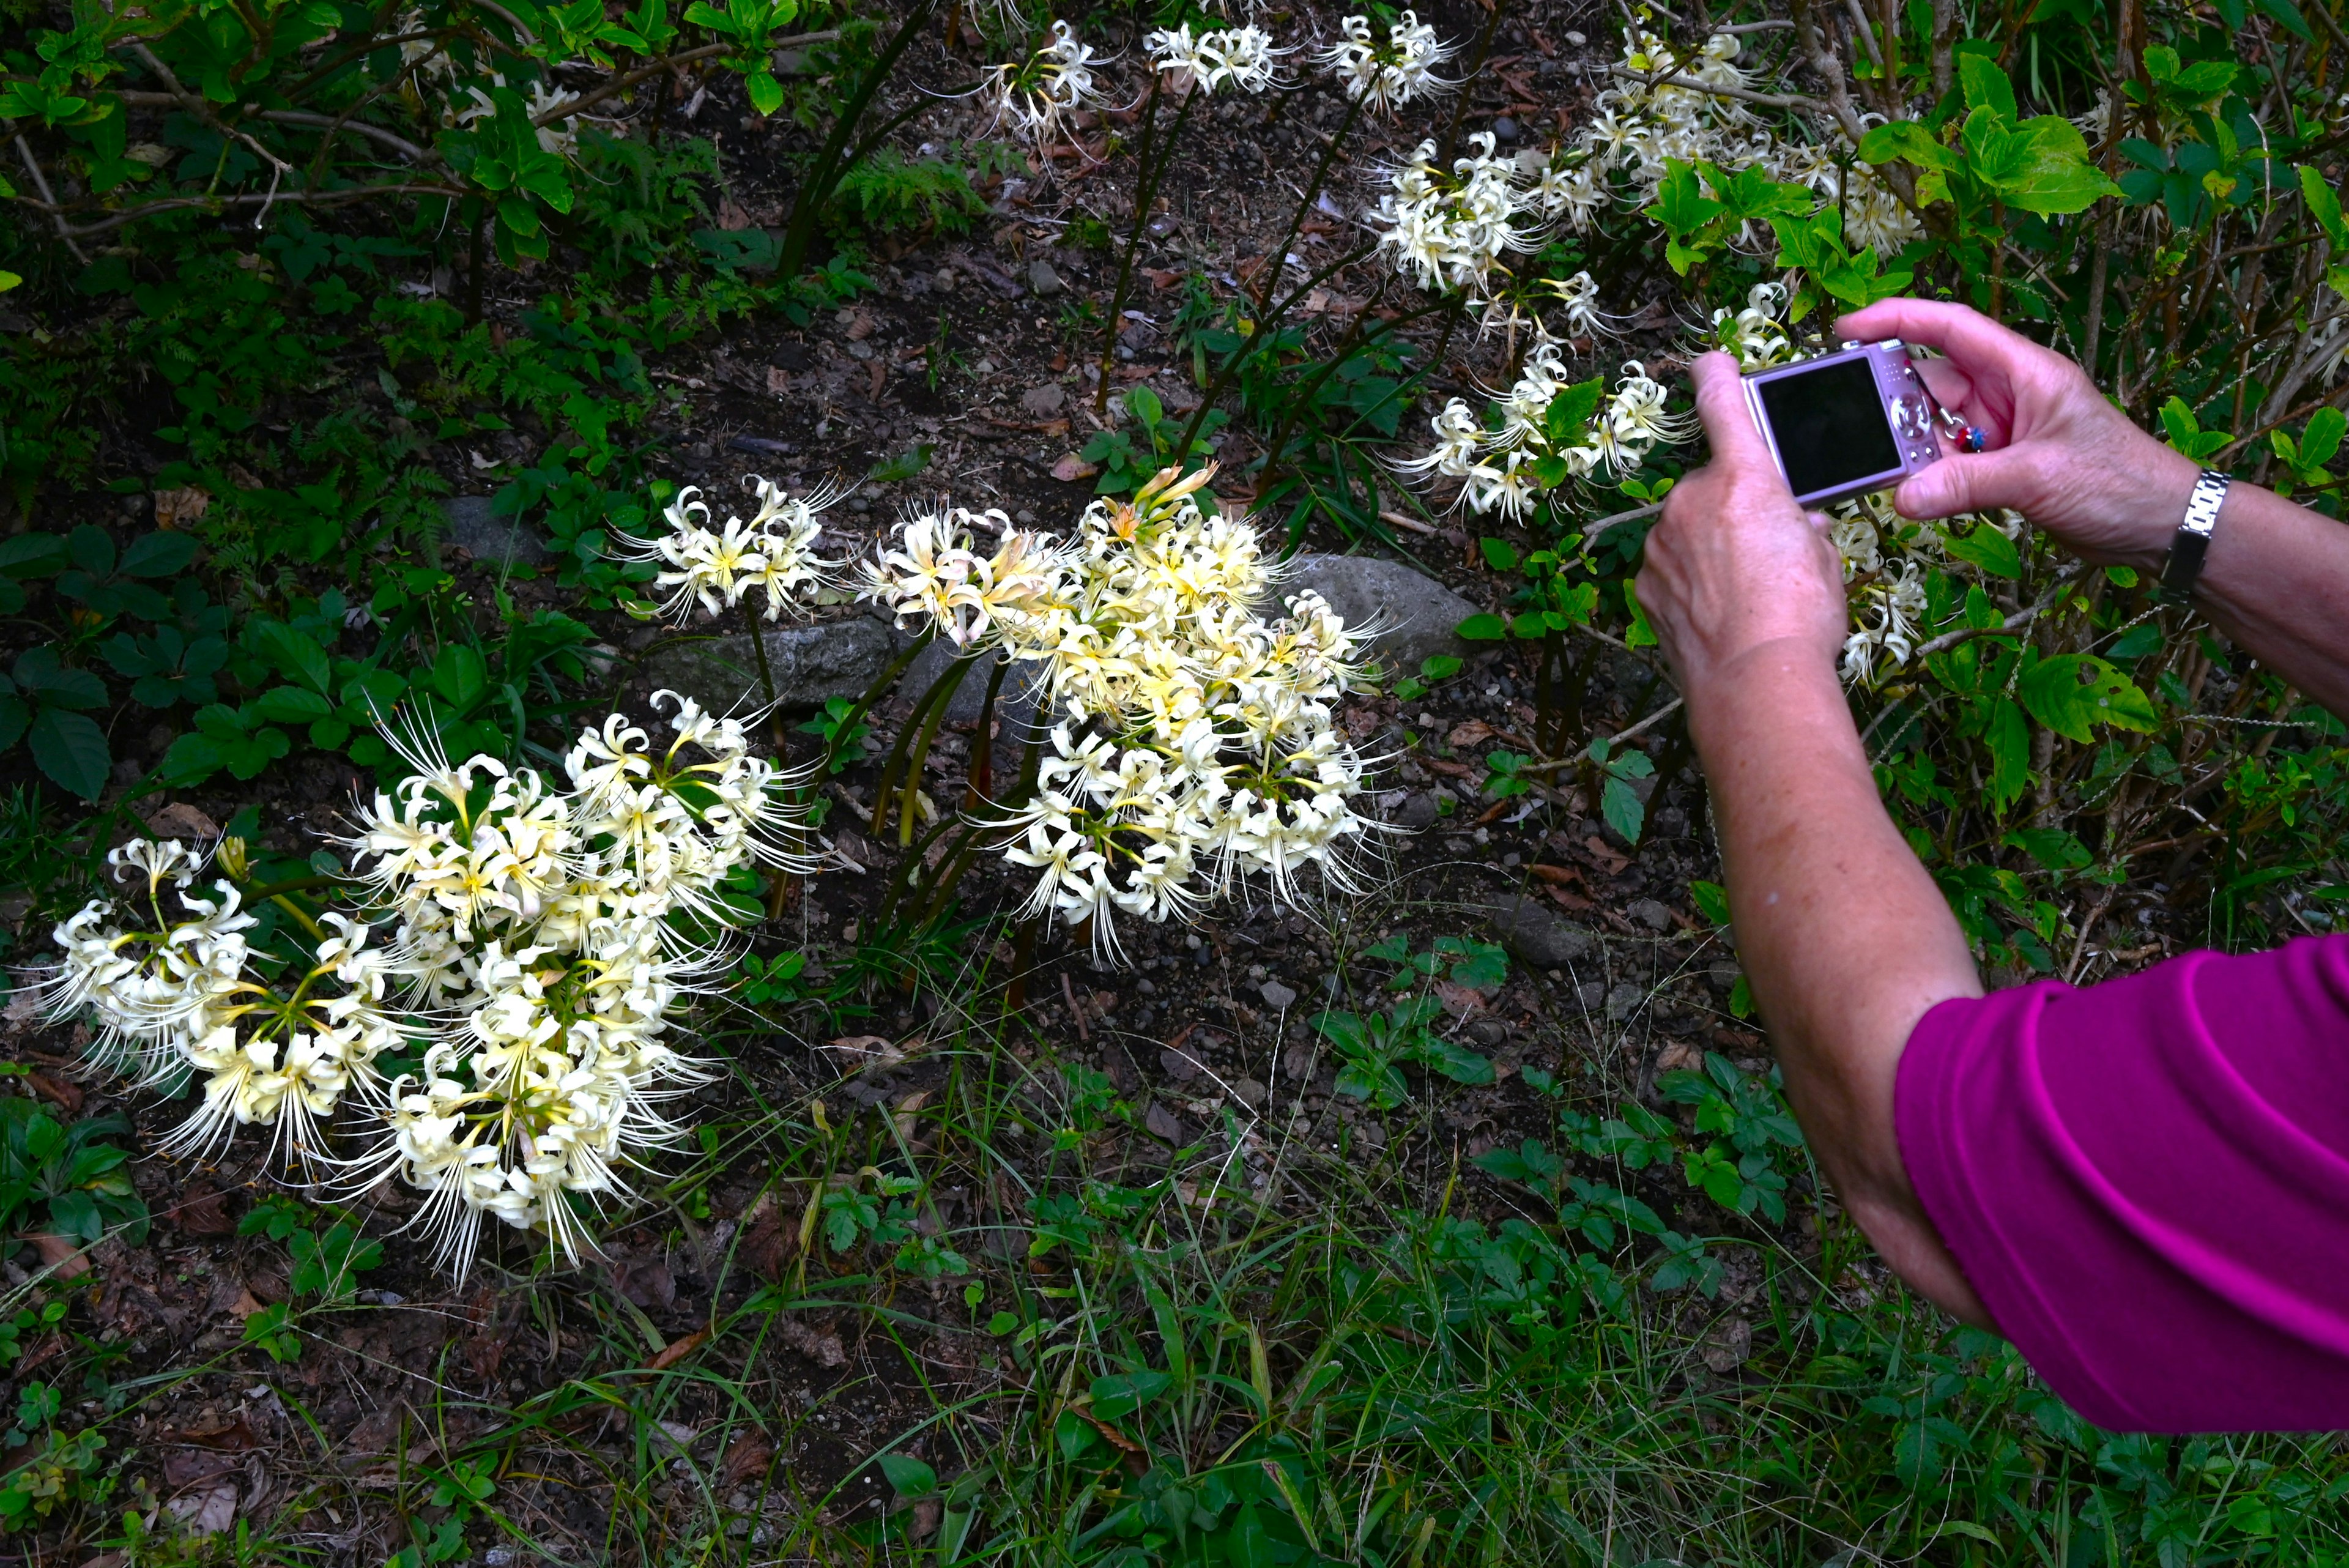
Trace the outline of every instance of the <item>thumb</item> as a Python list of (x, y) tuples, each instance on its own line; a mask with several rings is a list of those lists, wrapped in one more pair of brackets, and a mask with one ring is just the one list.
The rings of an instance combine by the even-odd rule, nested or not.
[(1757, 464), (1767, 470), (1775, 467), (1746, 400), (1739, 362), (1726, 352), (1714, 351), (1702, 354), (1690, 364), (1695, 401), (1714, 461), (1742, 465)]
[(2027, 449), (2017, 447), (1989, 452), (1945, 456), (1902, 483), (1895, 493), (1895, 506), (1902, 515), (1914, 519), (1939, 519), (1963, 513), (2001, 508), (2023, 509), (2030, 491), (2031, 463)]

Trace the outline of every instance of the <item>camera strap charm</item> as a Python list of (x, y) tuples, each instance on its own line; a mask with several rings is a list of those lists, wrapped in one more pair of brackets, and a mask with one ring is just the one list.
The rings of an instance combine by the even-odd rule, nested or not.
[(1962, 453), (1977, 453), (1986, 449), (1987, 432), (1968, 424), (1935, 398), (1934, 407), (1943, 431)]

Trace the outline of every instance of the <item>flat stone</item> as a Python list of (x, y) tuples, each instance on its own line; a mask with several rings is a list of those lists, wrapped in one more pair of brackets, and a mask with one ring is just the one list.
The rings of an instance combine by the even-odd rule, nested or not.
[(1396, 819), (1401, 826), (1414, 829), (1429, 828), (1439, 819), (1440, 812), (1436, 797), (1430, 792), (1421, 791), (1413, 793), (1403, 804)]
[(534, 531), (523, 528), (512, 518), (492, 514), (491, 496), (457, 496), (445, 503), (447, 542), (466, 549), (474, 559), (493, 564), (544, 565), (553, 558)]
[(1051, 296), (1062, 291), (1066, 286), (1048, 261), (1039, 258), (1030, 264), (1026, 272), (1028, 285), (1039, 297)]
[(1649, 994), (1647, 987), (1634, 981), (1626, 981), (1618, 983), (1608, 992), (1604, 1003), (1605, 1015), (1610, 1022), (1620, 1023), (1630, 1019), (1647, 1001)]
[[(999, 722), (999, 738), (1014, 738), (1024, 744), (1037, 718), (1043, 690), (1045, 665), (1038, 660), (1015, 661), (1005, 672), (997, 697), (997, 716)], [(898, 681), (897, 693), (910, 701), (916, 700), (948, 670), (958, 653), (952, 643), (940, 637), (923, 649)], [(948, 722), (975, 722), (984, 704), (992, 665), (983, 657), (965, 673), (947, 703)]]
[(1668, 931), (1673, 924), (1670, 909), (1660, 901), (1652, 898), (1642, 898), (1630, 904), (1627, 911), (1631, 917), (1659, 932)]
[(1251, 1110), (1261, 1110), (1268, 1096), (1268, 1087), (1259, 1081), (1243, 1076), (1231, 1085), (1232, 1095)]
[(1278, 1011), (1285, 1011), (1293, 1006), (1298, 999), (1298, 993), (1292, 989), (1278, 981), (1268, 980), (1259, 987), (1259, 993), (1268, 1004)]
[(1537, 971), (1557, 968), (1589, 958), (1598, 942), (1592, 932), (1561, 919), (1530, 897), (1515, 896), (1495, 906), (1492, 912), (1493, 924), (1506, 950)]
[(1277, 597), (1309, 589), (1319, 594), (1351, 628), (1373, 628), (1368, 643), (1392, 674), (1415, 674), (1423, 659), (1440, 653), (1466, 658), (1475, 648), (1457, 636), (1454, 628), (1465, 618), (1479, 612), (1477, 607), (1424, 575), (1401, 563), (1367, 556), (1311, 555), (1296, 557)]
[(1058, 412), (1065, 404), (1065, 389), (1061, 383), (1053, 381), (1030, 389), (1021, 395), (1020, 405), (1024, 411), (1034, 415), (1042, 416)]
[[(905, 646), (901, 635), (883, 620), (862, 615), (812, 625), (762, 628), (779, 704), (787, 711), (816, 709), (831, 697), (860, 697)], [(664, 647), (646, 660), (641, 672), (656, 690), (667, 688), (692, 697), (712, 711), (722, 713), (762, 704), (764, 694), (755, 654), (747, 633), (737, 632)]]

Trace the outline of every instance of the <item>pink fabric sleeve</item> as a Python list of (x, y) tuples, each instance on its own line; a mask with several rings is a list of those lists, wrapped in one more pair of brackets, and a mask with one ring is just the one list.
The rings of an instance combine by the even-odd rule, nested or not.
[(2086, 990), (2049, 981), (1938, 1005), (1916, 1026), (1898, 1071), (1896, 1127), (1907, 1170), (1926, 1210), (1994, 1319), (2055, 1392), (2088, 1419), (2109, 1428), (2185, 1432), (2349, 1428), (2349, 938), (2336, 935), (2244, 957), (2199, 951)]

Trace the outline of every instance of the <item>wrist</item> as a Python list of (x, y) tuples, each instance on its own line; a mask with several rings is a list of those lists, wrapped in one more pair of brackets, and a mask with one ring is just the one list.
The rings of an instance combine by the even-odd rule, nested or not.
[(1752, 644), (1701, 670), (1683, 674), (1682, 691), (1690, 715), (1692, 738), (1702, 753), (1717, 747), (1743, 753), (1763, 736), (1783, 735), (1804, 729), (1822, 717), (1833, 716), (1848, 731), (1851, 727), (1837, 662), (1837, 649), (1806, 637), (1786, 636)]
[(2131, 454), (2126, 482), (2106, 502), (2106, 536), (2113, 541), (2114, 564), (2128, 566), (2146, 575), (2158, 575), (2165, 563), (2201, 470), (2192, 460), (2147, 435), (2139, 451)]

